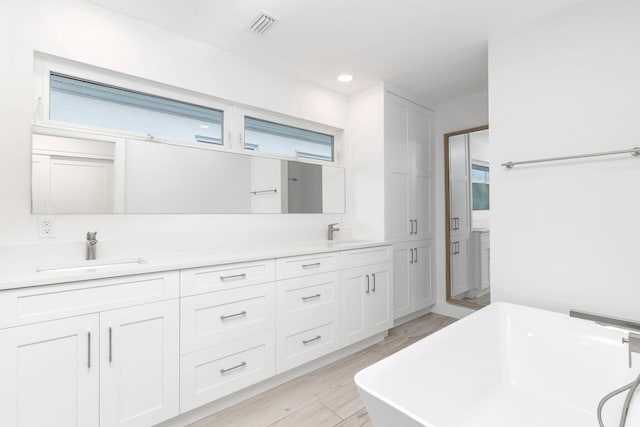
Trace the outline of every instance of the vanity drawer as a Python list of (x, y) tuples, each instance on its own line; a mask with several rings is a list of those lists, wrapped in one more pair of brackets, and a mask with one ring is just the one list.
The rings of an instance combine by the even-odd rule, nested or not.
[(182, 413), (215, 400), (246, 387), (271, 377), (275, 375), (274, 331), (271, 330), (186, 355), (181, 357), (180, 399), (180, 407)]
[(337, 319), (339, 315), (339, 272), (332, 272), (279, 281), (276, 285), (276, 324), (279, 331), (298, 331), (318, 324), (319, 321), (332, 321)]
[(193, 295), (251, 285), (262, 283), (271, 282), (275, 280), (275, 261), (272, 259), (242, 263), (238, 263), (180, 270), (181, 296)]
[(339, 349), (339, 331), (337, 322), (328, 322), (326, 323), (318, 324), (314, 327), (294, 333), (287, 334), (278, 332), (276, 347), (276, 371), (278, 374), (330, 353)]
[(0, 328), (15, 326), (80, 315), (136, 305), (178, 298), (179, 294), (179, 276), (177, 271), (165, 272), (66, 283), (0, 291)]
[(280, 258), (276, 259), (276, 276), (277, 280), (286, 279), (337, 270), (339, 269), (339, 253), (324, 253), (322, 254), (315, 254), (303, 256)]
[(392, 261), (392, 245), (386, 245), (384, 246), (379, 246), (361, 249), (357, 249), (341, 252), (341, 265), (343, 269), (374, 264)]
[(187, 297), (181, 299), (181, 353), (186, 354), (201, 349), (274, 328), (275, 322), (275, 292), (273, 282), (206, 294)]

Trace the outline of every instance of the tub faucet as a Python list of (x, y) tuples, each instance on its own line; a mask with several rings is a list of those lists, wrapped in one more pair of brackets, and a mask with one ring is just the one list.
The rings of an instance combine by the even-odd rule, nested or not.
[(86, 259), (89, 260), (95, 260), (96, 258), (96, 247), (98, 242), (97, 238), (96, 240), (97, 231), (95, 232), (87, 232), (87, 248)]
[(334, 224), (329, 224), (328, 229), (328, 240), (330, 241), (334, 240), (334, 234), (335, 232), (340, 230), (340, 228), (334, 226), (339, 225), (339, 223), (332, 223)]
[(623, 337), (622, 342), (624, 344), (628, 344), (629, 363), (629, 367), (632, 368), (632, 353), (636, 353), (640, 354), (640, 334), (631, 332), (630, 331), (628, 339)]

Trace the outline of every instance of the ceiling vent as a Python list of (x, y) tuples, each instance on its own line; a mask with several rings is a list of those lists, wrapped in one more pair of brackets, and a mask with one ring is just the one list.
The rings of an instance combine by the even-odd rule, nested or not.
[(251, 31), (259, 35), (263, 34), (275, 23), (280, 20), (278, 18), (264, 11), (262, 11), (260, 15), (256, 18), (249, 28)]

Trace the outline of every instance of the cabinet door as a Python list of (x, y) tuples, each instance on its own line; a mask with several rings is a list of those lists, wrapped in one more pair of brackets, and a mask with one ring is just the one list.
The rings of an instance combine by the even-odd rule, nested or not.
[(390, 329), (393, 325), (393, 299), (392, 276), (393, 272), (392, 263), (376, 264), (369, 267), (371, 278), (371, 287), (369, 296), (367, 321), (369, 328), (368, 336)]
[(100, 417), (100, 426), (149, 426), (177, 415), (179, 411), (179, 305), (177, 299), (100, 313), (101, 342)]
[(415, 218), (414, 238), (418, 240), (433, 239), (432, 201), (432, 178), (417, 176), (415, 179)]
[(433, 241), (419, 243), (416, 248), (416, 257), (414, 261), (415, 276), (414, 289), (414, 300), (413, 311), (419, 310), (428, 307), (436, 302), (435, 287), (435, 251), (433, 245)]
[(396, 241), (406, 241), (414, 236), (410, 234), (412, 226), (410, 214), (414, 209), (410, 204), (410, 195), (413, 191), (413, 186), (411, 183), (409, 174), (390, 172), (387, 176), (387, 235), (389, 240)]
[(414, 170), (416, 176), (428, 177), (432, 177), (433, 159), (433, 145), (432, 141), (433, 117), (433, 113), (425, 108), (416, 105), (412, 105), (408, 117), (408, 130), (410, 143), (414, 146), (413, 152), (414, 154)]
[(7, 426), (26, 427), (84, 427), (99, 426), (99, 404), (98, 315), (87, 315), (8, 329), (0, 330), (0, 424)]
[(370, 291), (370, 268), (366, 267), (360, 267), (342, 271), (340, 287), (341, 299), (340, 309), (341, 311), (341, 343), (343, 347), (366, 338), (368, 335), (366, 314)]
[(470, 187), (468, 137), (466, 134), (452, 137), (449, 140), (449, 172), (450, 194), (450, 226), (452, 235), (468, 235), (470, 232)]
[(385, 104), (385, 149), (387, 170), (398, 173), (407, 174), (411, 174), (410, 161), (410, 148), (408, 130), (408, 120), (409, 110), (407, 101), (388, 93), (387, 92)]
[(413, 264), (413, 259), (415, 256), (413, 250), (414, 246), (412, 242), (394, 245), (393, 254), (393, 273), (394, 317), (396, 319), (409, 314), (412, 312), (413, 278), (414, 273)]
[(452, 238), (452, 244), (450, 260), (451, 260), (451, 297), (457, 297), (471, 289), (470, 276), (470, 265), (469, 236), (463, 237)]

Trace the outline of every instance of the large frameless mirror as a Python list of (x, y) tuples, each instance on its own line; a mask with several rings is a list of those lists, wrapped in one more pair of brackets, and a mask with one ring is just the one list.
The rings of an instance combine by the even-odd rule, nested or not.
[(345, 170), (339, 167), (241, 154), (188, 145), (129, 139), (87, 139), (37, 134), (32, 135), (32, 210), (33, 214), (144, 213), (225, 213), (345, 213)]

